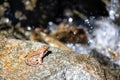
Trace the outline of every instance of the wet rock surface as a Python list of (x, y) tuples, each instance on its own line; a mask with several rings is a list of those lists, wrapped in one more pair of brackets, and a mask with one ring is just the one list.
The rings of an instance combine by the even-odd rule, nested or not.
[(56, 48), (50, 47), (48, 51), (48, 53), (43, 59), (43, 65), (38, 65), (34, 67), (32, 66), (27, 65), (25, 62), (25, 57), (28, 53), (30, 51), (35, 50), (41, 48), (41, 47), (46, 44), (41, 43), (28, 41), (24, 41), (13, 39), (9, 39), (2, 36), (0, 36), (0, 80), (35, 80), (54, 80), (76, 80), (117, 80), (108, 72), (103, 72), (105, 71), (101, 66), (95, 59), (90, 56), (86, 54), (80, 54), (68, 53), (70, 52), (60, 50)]

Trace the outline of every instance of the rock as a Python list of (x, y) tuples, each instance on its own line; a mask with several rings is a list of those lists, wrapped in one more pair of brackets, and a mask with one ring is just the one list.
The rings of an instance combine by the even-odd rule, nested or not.
[[(95, 59), (90, 56), (86, 54), (75, 54), (60, 50), (56, 48), (50, 47), (48, 51), (48, 53), (43, 59), (43, 65), (31, 66), (27, 65), (25, 62), (25, 57), (28, 53), (30, 51), (38, 49), (44, 45), (46, 45), (46, 44), (35, 42), (18, 40), (14, 39), (6, 38), (2, 36), (0, 36), (0, 80), (107, 80), (104, 72), (101, 66)], [(115, 80), (113, 79), (111, 78), (111, 80)]]

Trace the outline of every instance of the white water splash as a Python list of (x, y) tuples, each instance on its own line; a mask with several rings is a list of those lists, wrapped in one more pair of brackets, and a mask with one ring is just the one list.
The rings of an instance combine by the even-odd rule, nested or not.
[(94, 30), (93, 31), (92, 36), (96, 37), (91, 40), (93, 40), (93, 44), (96, 46), (97, 45), (101, 46), (97, 48), (101, 49), (100, 48), (105, 46), (109, 46), (110, 48), (114, 49), (119, 40), (119, 27), (116, 25), (111, 21), (107, 19), (102, 19), (104, 20), (99, 20), (95, 22), (95, 26), (96, 25)]
[[(91, 40), (91, 46), (90, 44), (91, 49), (95, 49), (102, 54), (112, 59), (110, 60), (115, 62), (116, 61), (120, 61), (120, 57), (119, 60), (114, 60), (111, 55), (108, 49), (112, 49), (111, 50), (116, 52), (117, 55), (120, 55), (120, 37), (119, 39), (120, 35), (120, 32), (119, 34), (120, 30), (119, 27), (120, 29), (120, 27), (116, 25), (111, 21), (108, 19), (103, 19), (95, 22), (96, 27), (95, 30), (94, 29), (92, 35), (93, 37), (94, 35), (94, 39), (92, 36)], [(116, 63), (119, 64), (120, 66), (120, 63)]]
[[(93, 49), (97, 50), (97, 51), (105, 56), (109, 57), (112, 62), (120, 66), (120, 26), (117, 25), (112, 22), (116, 19), (116, 18), (120, 16), (120, 10), (119, 12), (120, 7), (119, 3), (120, 4), (119, 0), (111, 0), (109, 4), (107, 5), (107, 9), (109, 13), (109, 17), (108, 18), (104, 18), (97, 20), (93, 21), (95, 20), (92, 20), (92, 24), (96, 25), (94, 26), (95, 28), (96, 29), (92, 30), (92, 34), (89, 34), (88, 37), (90, 45), (88, 46), (84, 46), (79, 44), (71, 45), (73, 44), (68, 44), (66, 45), (70, 47), (77, 53), (87, 53), (89, 54)], [(119, 57), (119, 59), (115, 60), (114, 60), (109, 51), (109, 49), (116, 52), (116, 53)]]
[[(98, 52), (107, 57), (109, 57), (112, 62), (120, 66), (120, 26), (115, 25), (110, 19), (103, 18), (99, 20), (97, 20), (94, 22), (95, 26), (95, 28), (92, 33), (88, 35), (89, 42), (90, 44), (88, 45), (74, 44), (70, 43), (66, 45), (71, 48), (71, 49), (77, 53), (88, 54), (94, 49)], [(109, 50), (116, 52), (115, 54), (118, 55), (119, 58), (117, 60), (112, 57), (114, 56), (110, 54)]]
[(70, 43), (65, 44), (70, 48), (76, 53), (81, 54), (87, 54), (91, 52), (91, 50), (88, 45), (76, 44)]
[(118, 12), (118, 10), (120, 7), (119, 2), (120, 4), (120, 1), (118, 0), (111, 0), (109, 4), (107, 4), (107, 11), (108, 9), (110, 19), (115, 20), (115, 18), (119, 17), (120, 16)]

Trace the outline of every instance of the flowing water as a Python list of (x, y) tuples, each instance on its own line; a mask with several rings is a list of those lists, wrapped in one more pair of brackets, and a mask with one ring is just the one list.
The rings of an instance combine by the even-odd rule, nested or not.
[(107, 7), (106, 7), (109, 12), (109, 17), (102, 17), (96, 20), (89, 21), (91, 20), (88, 21), (93, 23), (90, 23), (93, 25), (94, 29), (92, 28), (91, 27), (92, 31), (90, 34), (89, 32), (89, 31), (85, 33), (89, 33), (88, 36), (87, 34), (89, 41), (89, 45), (73, 44), (70, 43), (66, 45), (69, 47), (77, 53), (82, 53), (86, 54), (86, 53), (90, 54), (93, 50), (95, 50), (106, 57), (109, 58), (109, 61), (115, 64), (120, 66), (120, 26), (115, 24), (114, 21), (116, 18), (120, 16), (118, 11), (119, 7), (119, 0), (111, 0), (111, 1), (108, 5), (107, 3)]

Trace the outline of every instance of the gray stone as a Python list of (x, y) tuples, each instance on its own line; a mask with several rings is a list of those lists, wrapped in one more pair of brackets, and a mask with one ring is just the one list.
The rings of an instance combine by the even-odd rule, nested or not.
[[(86, 54), (77, 54), (64, 51), (60, 50), (56, 48), (50, 47), (48, 51), (48, 53), (43, 59), (43, 64), (41, 65), (34, 66), (30, 66), (25, 63), (25, 57), (28, 53), (29, 51), (33, 51), (38, 49), (42, 47), (43, 45), (47, 45), (46, 44), (35, 42), (18, 40), (14, 39), (9, 39), (2, 36), (0, 36), (0, 80), (107, 80), (103, 70), (101, 66), (95, 59), (90, 56)], [(114, 78), (112, 79), (111, 77), (111, 80), (114, 80)]]

